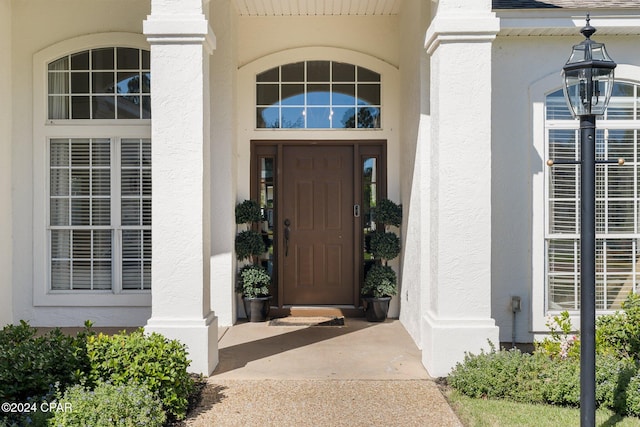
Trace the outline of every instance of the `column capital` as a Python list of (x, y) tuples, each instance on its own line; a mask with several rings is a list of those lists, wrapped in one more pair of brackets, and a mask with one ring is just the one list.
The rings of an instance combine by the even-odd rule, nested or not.
[(143, 32), (147, 37), (148, 42), (152, 45), (155, 44), (203, 44), (210, 54), (216, 49), (216, 38), (204, 15), (199, 14), (177, 15), (157, 15), (151, 14), (143, 23)]
[(488, 12), (481, 14), (453, 13), (442, 13), (436, 15), (427, 30), (425, 40), (425, 47), (428, 53), (432, 54), (442, 42), (490, 42), (494, 40), (500, 29), (500, 19), (492, 12)]

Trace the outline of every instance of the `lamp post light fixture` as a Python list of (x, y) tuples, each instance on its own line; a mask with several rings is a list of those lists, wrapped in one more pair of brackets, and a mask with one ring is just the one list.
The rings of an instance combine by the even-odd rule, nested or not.
[[(596, 143), (596, 116), (604, 114), (611, 96), (614, 80), (614, 71), (616, 64), (608, 55), (603, 44), (595, 42), (590, 38), (597, 30), (590, 25), (590, 18), (587, 13), (586, 24), (580, 31), (586, 39), (574, 47), (570, 57), (563, 68), (564, 94), (574, 118), (580, 118), (580, 161), (569, 163), (580, 164), (580, 255), (580, 324), (581, 342), (580, 365), (580, 401), (581, 427), (595, 427), (595, 304), (595, 255), (596, 241), (595, 237)], [(621, 159), (613, 161), (599, 161), (596, 163), (614, 163), (621, 164), (625, 162)]]

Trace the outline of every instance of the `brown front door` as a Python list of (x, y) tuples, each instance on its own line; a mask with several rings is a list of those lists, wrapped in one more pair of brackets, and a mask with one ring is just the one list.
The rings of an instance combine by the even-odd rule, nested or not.
[(283, 288), (282, 303), (286, 305), (323, 304), (339, 305), (353, 304), (354, 284), (354, 146), (307, 146), (285, 145), (283, 149), (282, 172), (283, 176), (282, 209), (279, 219), (284, 231), (279, 256), (283, 257)]

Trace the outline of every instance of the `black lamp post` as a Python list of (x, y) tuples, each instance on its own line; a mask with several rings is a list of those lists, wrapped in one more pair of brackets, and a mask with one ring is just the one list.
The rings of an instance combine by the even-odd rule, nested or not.
[[(586, 26), (580, 30), (586, 39), (579, 44), (574, 46), (570, 57), (563, 68), (564, 88), (565, 97), (574, 117), (580, 118), (580, 199), (581, 203), (580, 214), (581, 227), (580, 234), (580, 274), (581, 278), (580, 307), (581, 354), (580, 367), (580, 379), (581, 395), (580, 399), (581, 427), (595, 427), (595, 242), (595, 225), (596, 143), (595, 139), (596, 117), (605, 113), (612, 91), (616, 64), (608, 55), (603, 44), (595, 42), (589, 38), (597, 31), (589, 23), (590, 19), (587, 13)], [(622, 163), (623, 161), (604, 161), (601, 163)]]

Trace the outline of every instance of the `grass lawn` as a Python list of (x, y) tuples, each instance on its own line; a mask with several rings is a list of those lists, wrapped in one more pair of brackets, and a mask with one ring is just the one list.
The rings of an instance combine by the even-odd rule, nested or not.
[[(568, 408), (549, 405), (539, 405), (513, 402), (505, 400), (491, 400), (470, 398), (454, 391), (447, 391), (446, 396), (463, 424), (467, 427), (555, 427), (580, 426), (580, 410), (576, 408)], [(608, 410), (603, 409), (596, 412), (596, 426), (601, 427), (640, 427), (640, 418), (619, 416)]]

